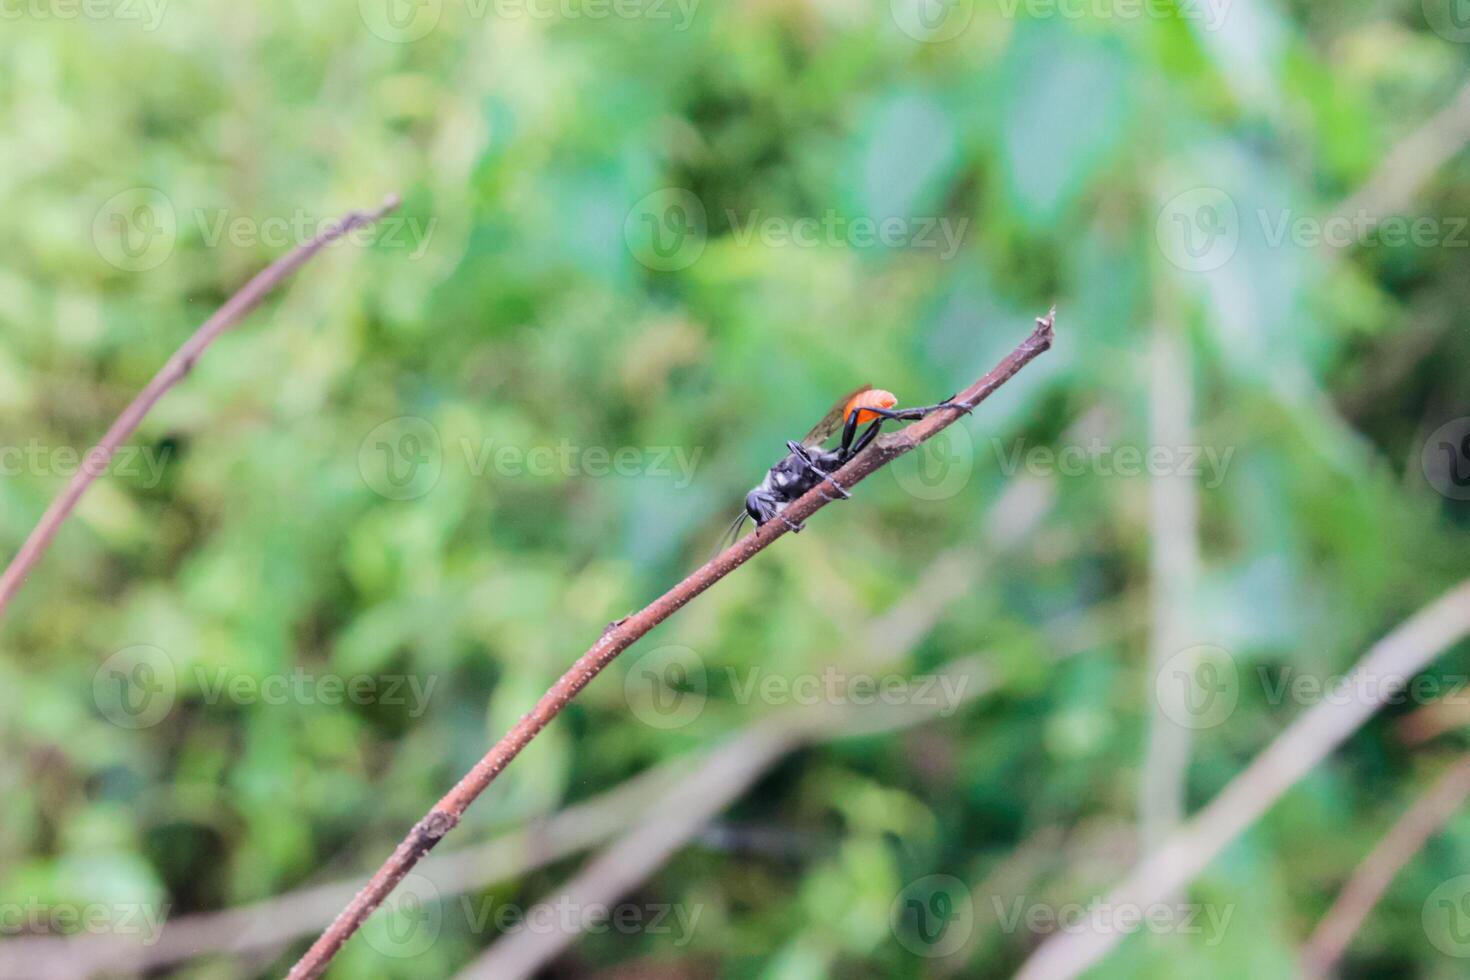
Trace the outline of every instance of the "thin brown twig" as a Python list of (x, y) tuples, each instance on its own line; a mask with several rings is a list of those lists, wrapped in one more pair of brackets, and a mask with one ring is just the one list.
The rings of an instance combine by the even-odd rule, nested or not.
[(1369, 914), (1398, 873), (1461, 808), (1470, 792), (1470, 755), (1463, 755), (1404, 813), (1355, 870), (1305, 946), (1302, 958), (1302, 973), (1308, 977), (1326, 976), (1332, 971)]
[(354, 211), (269, 265), (236, 292), (179, 347), (105, 433), (101, 441), (86, 454), (84, 461), (60, 495), (52, 502), (0, 578), (0, 616), (87, 489), (103, 473), (115, 453), (157, 403), (171, 389), (185, 378), (204, 351), (222, 334), (233, 327), (293, 273), (323, 248), (355, 229), (375, 222), (400, 204), (397, 194), (388, 196), (377, 210), (369, 212)]
[[(505, 736), (417, 823), (384, 864), (295, 965), (288, 976), (292, 980), (318, 977), (343, 945), (410, 870), (431, 849), (458, 823), (466, 809), (516, 756), (591, 680), (627, 647), (787, 532), (786, 522), (772, 520), (722, 552), (642, 610), (611, 625)], [(937, 412), (880, 439), (836, 473), (834, 478), (848, 489), (952, 424), (962, 414), (978, 405), (1053, 343), (1055, 309), (1038, 319), (1034, 331), (986, 375), (955, 396), (956, 409)], [(833, 487), (824, 481), (786, 509), (786, 518), (797, 527), (833, 499)]]

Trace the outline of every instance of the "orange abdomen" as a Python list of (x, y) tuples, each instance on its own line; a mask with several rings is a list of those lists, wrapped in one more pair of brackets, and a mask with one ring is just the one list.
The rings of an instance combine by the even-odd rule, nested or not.
[[(854, 409), (865, 409), (871, 407), (890, 409), (897, 404), (896, 396), (889, 391), (876, 389), (868, 389), (857, 394), (850, 399), (842, 414), (844, 423)], [(871, 411), (860, 411), (857, 421), (860, 426), (880, 417)]]

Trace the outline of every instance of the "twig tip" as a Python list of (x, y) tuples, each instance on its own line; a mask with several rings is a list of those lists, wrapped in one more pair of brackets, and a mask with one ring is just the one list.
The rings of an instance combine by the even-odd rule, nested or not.
[(1057, 309), (1054, 303), (1045, 317), (1036, 318), (1036, 327), (1034, 333), (1047, 348), (1051, 346), (1054, 339), (1054, 329)]

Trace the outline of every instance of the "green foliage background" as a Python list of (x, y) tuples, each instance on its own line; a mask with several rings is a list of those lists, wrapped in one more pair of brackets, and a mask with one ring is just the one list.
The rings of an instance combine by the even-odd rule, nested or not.
[[(1190, 5), (952, 3), (927, 37), (904, 0), (631, 6), (635, 16), (596, 16), (597, 5), (400, 4), (401, 34), (378, 2), (105, 5), (92, 17), (39, 1), (8, 7), (0, 47), (0, 446), (42, 448), (0, 479), (0, 543), (12, 554), (66, 478), (58, 447), (83, 452), (195, 326), (285, 243), (264, 240), (267, 219), (314, 223), (402, 191), (396, 239), (330, 250), (214, 349), (148, 419), (134, 444), (165, 463), (159, 475), (118, 472), (98, 482), (0, 625), (0, 899), (17, 906), (150, 901), (182, 913), (231, 907), (366, 870), (594, 638), (702, 562), (746, 490), (840, 391), (870, 380), (911, 404), (935, 401), (981, 374), (1056, 301), (1059, 344), (939, 446), (892, 467), (689, 607), (613, 666), (514, 764), (455, 834), (464, 844), (525, 823), (722, 738), (781, 705), (736, 699), (725, 669), (791, 678), (864, 650), (866, 621), (899, 603), (942, 552), (994, 559), (891, 669), (915, 675), (979, 651), (995, 669), (998, 689), (949, 717), (894, 735), (822, 743), (786, 758), (721, 820), (734, 833), (691, 844), (632, 897), (704, 909), (687, 946), (652, 934), (583, 938), (553, 972), (758, 978), (1009, 976), (1041, 936), (998, 924), (995, 901), (1053, 905), (1103, 895), (1131, 863), (1150, 710), (1150, 477), (1055, 470), (1031, 449), (1150, 447), (1151, 349), (1157, 332), (1183, 344), (1196, 444), (1231, 454), (1222, 480), (1198, 479), (1200, 576), (1179, 611), (1194, 643), (1224, 646), (1240, 670), (1239, 703), (1226, 722), (1195, 733), (1186, 803), (1203, 804), (1305, 706), (1271, 698), (1263, 677), (1337, 675), (1396, 623), (1464, 575), (1467, 505), (1435, 492), (1420, 463), (1430, 432), (1469, 412), (1466, 318), (1470, 168), (1458, 153), (1409, 195), (1402, 214), (1435, 222), (1429, 240), (1391, 241), (1368, 229), (1342, 250), (1270, 232), (1281, 217), (1319, 219), (1367, 184), (1391, 148), (1456, 96), (1468, 61), (1435, 1), (1323, 5), (1237, 0), (1221, 9)], [(1422, 745), (1404, 739), (1411, 703), (1378, 717), (1209, 868), (1189, 896), (1234, 911), (1224, 936), (1132, 937), (1095, 977), (1282, 977), (1350, 870), (1466, 741), (1456, 726)], [(1470, 820), (1458, 817), (1400, 874), (1354, 944), (1345, 976), (1461, 977), (1465, 967), (1426, 939), (1425, 898), (1470, 862)], [(890, 905), (909, 881), (952, 874), (975, 888), (975, 936), (955, 957), (917, 957), (888, 928)], [(709, 670), (709, 702), (691, 723), (668, 731), (643, 723), (624, 695), (638, 653), (687, 645)], [(178, 694), (156, 725), (119, 728), (93, 690), (108, 657), (141, 643), (166, 652)], [(426, 705), (211, 696), (206, 680), (291, 675), (410, 679), (432, 685)], [(462, 967), (493, 939), (449, 915), (436, 943), (412, 959), (351, 943), (338, 976), (439, 976)], [(1239, 244), (1218, 268), (1186, 269), (1170, 202), (1203, 186), (1235, 206)], [(176, 220), (158, 263), (121, 257), (110, 214), (152, 187)], [(434, 473), (402, 501), (385, 494), (378, 445), (400, 446), (404, 416), (427, 422)], [(852, 228), (889, 218), (962, 228), (958, 250), (855, 240)], [(179, 976), (279, 974), (305, 942), (263, 959), (204, 956)], [(527, 905), (576, 870), (578, 857), (473, 896)], [(840, 229), (807, 245), (760, 232), (805, 216)], [(636, 450), (633, 473), (598, 473), (585, 448)], [(997, 554), (1015, 512), (995, 505), (1012, 495), (1041, 513)], [(649, 219), (682, 246), (670, 261), (653, 251)], [(1450, 681), (1466, 670), (1463, 648), (1435, 666)]]

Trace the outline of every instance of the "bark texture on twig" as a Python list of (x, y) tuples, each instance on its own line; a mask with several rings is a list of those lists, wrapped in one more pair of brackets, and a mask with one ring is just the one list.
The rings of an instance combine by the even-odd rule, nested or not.
[(196, 361), (214, 341), (260, 304), (272, 291), (323, 248), (357, 228), (375, 222), (400, 204), (397, 195), (389, 195), (377, 210), (370, 212), (353, 212), (265, 268), (235, 293), (176, 351), (108, 429), (101, 441), (86, 454), (84, 462), (58, 497), (52, 502), (0, 578), (0, 615), (89, 487), (104, 472), (112, 457), (161, 398), (188, 375)]
[[(421, 820), (345, 909), (296, 964), (288, 976), (293, 980), (319, 976), (341, 947), (426, 852), (457, 824), (467, 808), (520, 752), (590, 681), (627, 647), (787, 532), (785, 522), (772, 520), (723, 551), (642, 610), (610, 626), (534, 706)], [(912, 450), (954, 422), (964, 412), (958, 409), (936, 412), (878, 440), (834, 475), (842, 485), (849, 489), (886, 464)], [(1038, 319), (1034, 331), (995, 367), (953, 399), (963, 410), (973, 409), (1031, 361), (1052, 346), (1055, 310)], [(826, 481), (790, 505), (784, 515), (798, 526), (835, 497)]]

